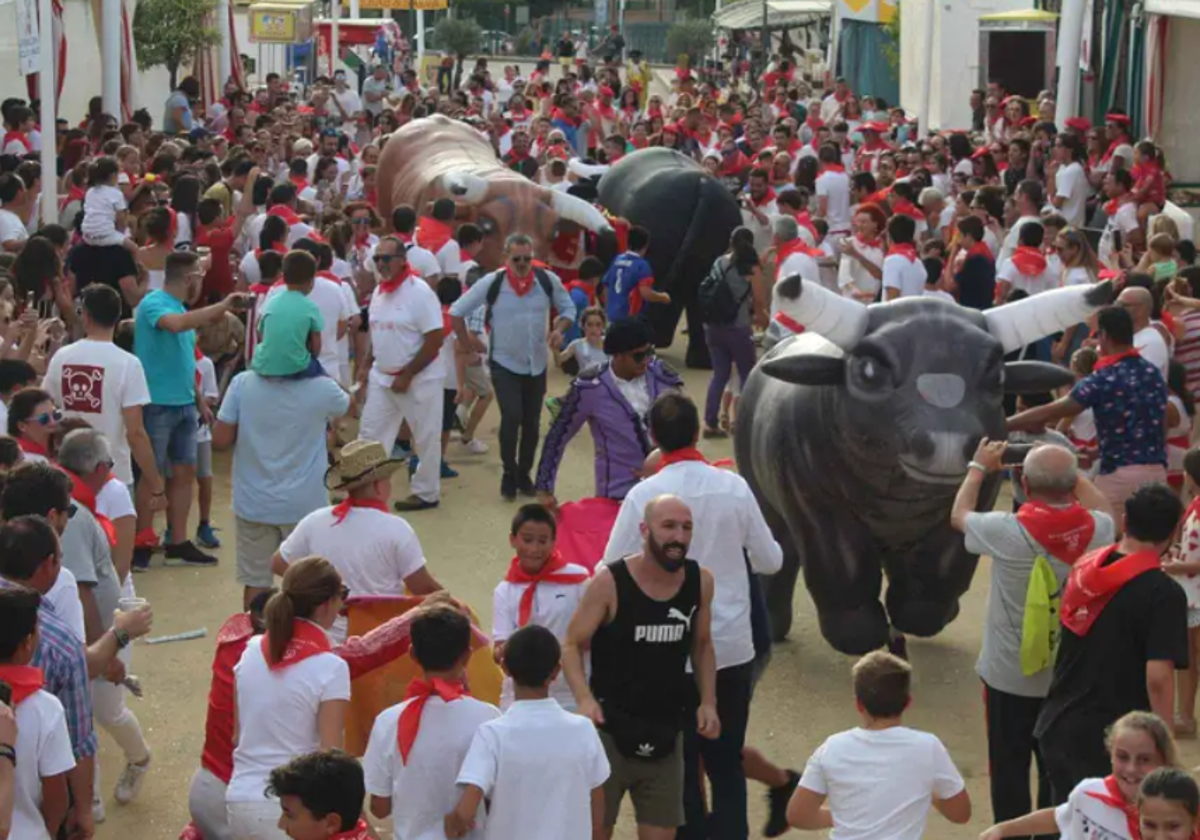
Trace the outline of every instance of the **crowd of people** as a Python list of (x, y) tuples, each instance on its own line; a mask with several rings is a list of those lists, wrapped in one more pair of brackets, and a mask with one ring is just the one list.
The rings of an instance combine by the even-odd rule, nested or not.
[[(82, 124), (43, 132), (25, 101), (6, 101), (0, 165), (0, 403), (7, 436), (0, 438), (0, 803), (0, 838), (90, 838), (110, 799), (97, 773), (97, 724), (124, 754), (112, 800), (133, 802), (151, 766), (151, 748), (124, 695), (139, 692), (129, 642), (150, 632), (154, 614), (133, 584), (154, 562), (210, 568), (221, 522), (232, 520), (241, 603), (217, 635), (201, 760), (189, 790), (187, 840), (320, 840), (374, 836), (363, 811), (393, 822), (395, 838), (610, 838), (628, 793), (642, 840), (749, 837), (747, 780), (764, 784), (769, 805), (765, 836), (831, 827), (838, 838), (920, 837), (931, 808), (956, 824), (972, 818), (965, 783), (938, 737), (904, 726), (912, 668), (891, 652), (868, 653), (852, 670), (860, 727), (829, 737), (796, 773), (745, 742), (753, 696), (771, 653), (761, 578), (780, 570), (783, 555), (746, 481), (696, 448), (735, 429), (738, 394), (764, 348), (805, 329), (772, 306), (773, 284), (795, 275), (865, 304), (925, 296), (976, 310), (1068, 286), (1112, 281), (1120, 295), (1093, 318), (1015, 355), (1069, 366), (1078, 381), (1064, 394), (1022, 394), (1007, 423), (1039, 443), (1012, 466), (1003, 441), (980, 441), (949, 517), (970, 551), (993, 558), (979, 670), (985, 689), (993, 839), (1059, 832), (1069, 837), (1178, 838), (1195, 834), (1200, 791), (1179, 765), (1174, 738), (1194, 737), (1200, 618), (1200, 506), (1200, 450), (1192, 449), (1192, 388), (1200, 382), (1200, 274), (1190, 230), (1169, 205), (1167, 162), (1119, 110), (1095, 127), (1073, 115), (1059, 132), (1051, 94), (1027, 100), (994, 84), (972, 95), (973, 125), (921, 137), (910, 115), (837, 79), (813, 81), (779, 55), (751, 85), (678, 66), (667, 84), (613, 33), (595, 65), (566, 44), (529, 75), (480, 60), (457, 90), (448, 71), (424, 80), (398, 56), (357, 86), (341, 70), (299, 92), (271, 73), (251, 92), (231, 83), (205, 108), (196, 78), (183, 78), (158, 123), (144, 110), (122, 125), (95, 100)], [(621, 252), (606, 263), (579, 231), (564, 226), (544, 255), (533, 231), (514, 231), (503, 244), (503, 266), (478, 264), (490, 227), (461, 219), (452, 197), (379, 215), (378, 160), (393, 131), (437, 113), (474, 127), (508, 168), (553, 190), (580, 192), (630, 152), (660, 146), (693, 158), (737, 197), (743, 222), (698, 288), (714, 371), (701, 407), (657, 354), (647, 316), (677, 293), (656, 283), (649, 229), (620, 220)], [(490, 638), (449, 595), (404, 514), (438, 507), (457, 458), (488, 455), (481, 424), (496, 402), (502, 499), (527, 498), (511, 520), (512, 563), (495, 590)], [(353, 679), (374, 666), (401, 621), (422, 675), (373, 724), (362, 762), (341, 752)], [(595, 443), (595, 495), (612, 523), (594, 554), (570, 558), (558, 539), (569, 518), (554, 489), (567, 444), (588, 424)], [(364, 637), (348, 633), (347, 599), (408, 594), (424, 603)], [(482, 643), (505, 674), (498, 707), (469, 696), (465, 668)], [(232, 450), (232, 518), (213, 511), (213, 450)], [(978, 511), (984, 481), (1005, 470), (1013, 477), (1014, 511)], [(52, 177), (62, 196), (56, 218), (43, 215), (39, 192)], [(565, 393), (546, 399), (551, 364), (573, 377)], [(54, 141), (60, 171), (43, 174), (35, 153)], [(410, 493), (392, 501), (394, 475), (406, 470)]]

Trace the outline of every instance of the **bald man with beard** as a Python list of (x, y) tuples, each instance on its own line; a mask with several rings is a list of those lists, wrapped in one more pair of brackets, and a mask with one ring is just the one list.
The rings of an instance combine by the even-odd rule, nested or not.
[(1136, 286), (1128, 286), (1117, 296), (1117, 305), (1129, 312), (1134, 324), (1134, 345), (1142, 357), (1156, 366), (1166, 381), (1170, 360), (1170, 350), (1162, 333), (1152, 320), (1153, 306), (1153, 296), (1148, 289)]

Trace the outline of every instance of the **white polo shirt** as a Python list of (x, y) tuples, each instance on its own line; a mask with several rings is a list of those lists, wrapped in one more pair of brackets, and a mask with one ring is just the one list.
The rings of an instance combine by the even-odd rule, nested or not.
[(1087, 177), (1082, 165), (1078, 161), (1074, 161), (1060, 168), (1057, 172), (1055, 180), (1057, 197), (1066, 199), (1060, 211), (1070, 226), (1080, 228), (1086, 223), (1086, 200), (1088, 192), (1088, 184)]
[(41, 780), (68, 772), (75, 767), (75, 763), (63, 708), (59, 700), (47, 691), (40, 690), (25, 698), (16, 708), (17, 739), (15, 746), (16, 758), (13, 819), (10, 836), (15, 840), (51, 840), (41, 813), (43, 798)]
[(1030, 297), (1059, 287), (1061, 276), (1060, 272), (1056, 272), (1048, 261), (1044, 270), (1038, 275), (1027, 275), (1020, 272), (1011, 258), (1002, 262), (996, 274), (997, 280), (1007, 281), (1014, 289), (1024, 290)]
[(747, 552), (754, 572), (772, 575), (782, 567), (783, 553), (768, 527), (746, 481), (736, 473), (696, 461), (672, 464), (634, 486), (623, 501), (604, 553), (604, 561), (610, 563), (643, 550), (640, 529), (646, 503), (663, 494), (677, 495), (690, 507), (693, 521), (693, 534), (688, 556), (713, 574), (716, 586), (712, 607), (712, 636), (718, 670), (750, 662), (755, 654), (751, 628), (749, 581), (744, 556)]
[(883, 264), (883, 283), (886, 298), (886, 289), (899, 289), (899, 298), (922, 296), (924, 292), (927, 273), (923, 263), (920, 259), (910, 261), (906, 256), (896, 254), (885, 257)]
[[(391, 797), (394, 839), (402, 840), (444, 840), (444, 817), (457, 805), (461, 792), (456, 786), (456, 780), (464, 759), (480, 726), (501, 716), (496, 707), (467, 695), (449, 703), (434, 695), (424, 703), (419, 728), (406, 762), (402, 761), (398, 746), (398, 726), (401, 713), (412, 701), (406, 701), (385, 710), (376, 717), (362, 762), (367, 792), (373, 796)], [(487, 821), (486, 811), (481, 802), (476, 818), (476, 828), (464, 835), (469, 840), (483, 840)]]
[[(440, 303), (434, 290), (426, 283), (410, 276), (393, 292), (385, 295), (379, 286), (373, 291), (368, 310), (369, 326), (375, 362), (369, 375), (372, 382), (384, 387), (390, 387), (393, 376), (415, 358), (425, 339), (426, 333), (443, 330), (443, 317)], [(436, 356), (413, 380), (414, 384), (432, 380), (443, 381), (444, 374), (441, 358)]]
[[(353, 595), (376, 595), (399, 596), (404, 595), (404, 581), (425, 566), (426, 560), (416, 534), (406, 521), (397, 515), (371, 508), (351, 508), (342, 522), (336, 525), (332, 506), (311, 512), (302, 519), (280, 547), (280, 556), (289, 564), (313, 555), (327, 558), (336, 568)], [(335, 644), (344, 643), (347, 633), (346, 618), (339, 617), (328, 633)]]
[(848, 233), (851, 228), (851, 214), (850, 179), (847, 172), (828, 170), (818, 175), (815, 184), (817, 196), (826, 198), (825, 218), (831, 233)]

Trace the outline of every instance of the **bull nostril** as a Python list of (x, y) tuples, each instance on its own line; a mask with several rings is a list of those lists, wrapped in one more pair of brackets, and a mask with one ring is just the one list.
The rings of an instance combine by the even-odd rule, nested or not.
[(929, 460), (934, 456), (936, 447), (933, 439), (929, 432), (922, 430), (917, 430), (913, 434), (910, 440), (910, 450), (914, 456), (921, 460)]

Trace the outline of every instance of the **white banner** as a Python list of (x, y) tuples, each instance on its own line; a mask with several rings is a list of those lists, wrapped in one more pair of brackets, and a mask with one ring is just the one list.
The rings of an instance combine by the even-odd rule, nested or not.
[(16, 10), (18, 53), (18, 69), (21, 76), (33, 74), (38, 72), (40, 60), (40, 42), (39, 38), (37, 0), (16, 0)]

